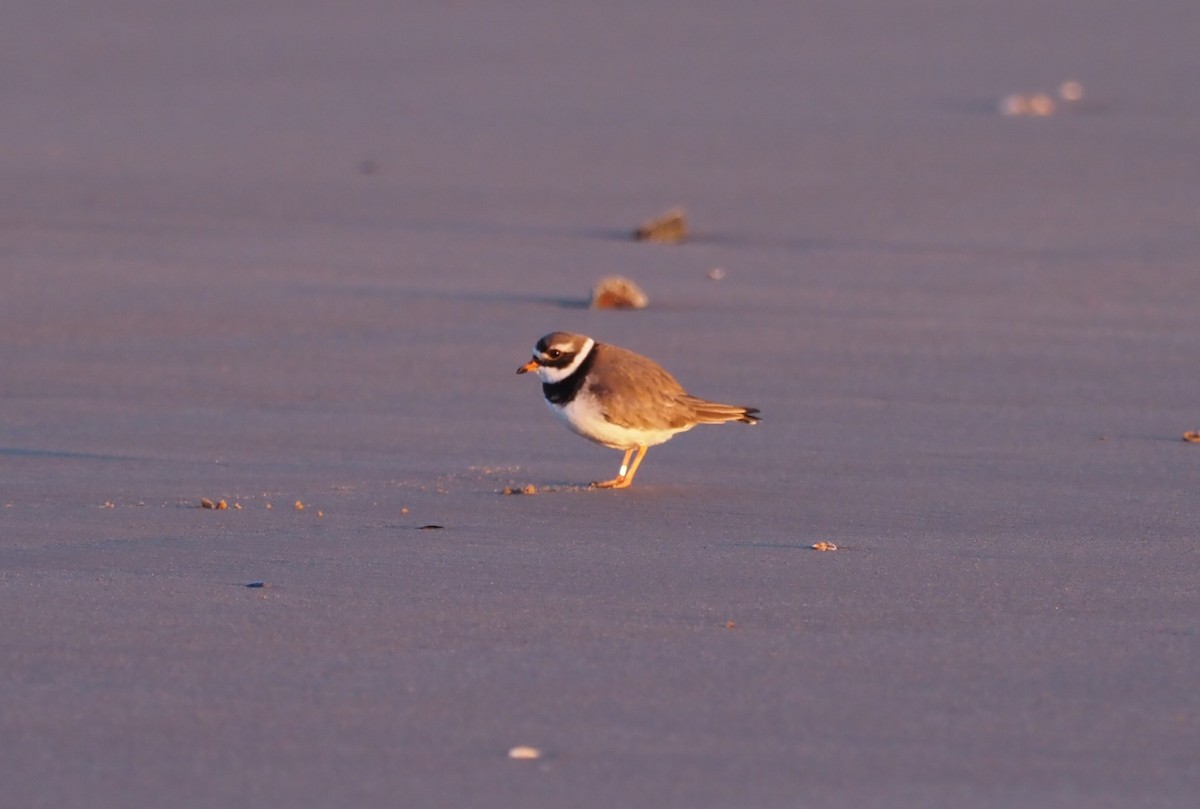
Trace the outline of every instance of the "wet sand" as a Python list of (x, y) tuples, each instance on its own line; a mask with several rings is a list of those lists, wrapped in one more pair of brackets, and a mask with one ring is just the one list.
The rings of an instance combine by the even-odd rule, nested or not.
[[(99, 6), (21, 3), (0, 31), (5, 120), (0, 156), (0, 660), (0, 776), (6, 806), (171, 806), (1186, 807), (1200, 797), (1200, 506), (1200, 448), (1180, 438), (1200, 426), (1200, 211), (1198, 10), (1025, 3), (969, 12), (955, 4), (623, 4), (442, 4), (405, 12), (380, 3), (250, 3), (198, 9), (133, 0)], [(629, 491), (586, 491), (581, 484), (614, 475), (620, 456), (569, 435), (544, 408), (536, 382), (513, 374), (540, 334), (565, 327), (654, 356), (696, 394), (761, 407), (763, 424), (699, 428), (651, 451)], [(1007, 93), (1053, 89), (1065, 78), (1084, 82), (1086, 101), (1045, 118), (1002, 118), (994, 107)], [(581, 305), (597, 278), (620, 273), (638, 281), (652, 301), (644, 312), (592, 312)], [(676, 203), (686, 207), (696, 237), (679, 246), (634, 244), (634, 226)], [(515, 745), (538, 747), (540, 760), (509, 760)], [(500, 494), (533, 483), (539, 495)]]

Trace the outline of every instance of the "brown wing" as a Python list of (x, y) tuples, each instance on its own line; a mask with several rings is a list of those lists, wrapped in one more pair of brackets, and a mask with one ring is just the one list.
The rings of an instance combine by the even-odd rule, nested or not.
[(695, 421), (699, 423), (722, 423), (732, 421), (739, 421), (749, 424), (754, 424), (760, 421), (758, 409), (741, 406), (723, 404), (701, 399), (684, 393), (681, 399), (691, 410)]
[(610, 422), (625, 427), (648, 429), (675, 429), (694, 423), (692, 408), (685, 401), (686, 391), (668, 372), (652, 360), (625, 349), (605, 344), (597, 344), (594, 350), (596, 355), (588, 390), (601, 400), (604, 417)]
[(588, 390), (603, 400), (602, 413), (609, 422), (626, 427), (649, 429), (677, 429), (698, 423), (722, 423), (735, 420), (750, 424), (759, 421), (757, 409), (708, 401), (691, 395), (661, 366), (647, 358), (622, 348), (605, 344), (597, 344), (594, 350), (596, 355), (592, 370), (593, 378)]

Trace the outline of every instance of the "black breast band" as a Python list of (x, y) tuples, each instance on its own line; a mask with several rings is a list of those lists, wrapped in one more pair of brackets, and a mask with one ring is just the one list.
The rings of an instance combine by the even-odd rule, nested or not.
[(542, 388), (545, 397), (550, 403), (561, 406), (570, 403), (576, 396), (583, 385), (589, 371), (594, 362), (598, 346), (594, 346), (584, 360), (571, 375), (556, 383), (543, 383)]

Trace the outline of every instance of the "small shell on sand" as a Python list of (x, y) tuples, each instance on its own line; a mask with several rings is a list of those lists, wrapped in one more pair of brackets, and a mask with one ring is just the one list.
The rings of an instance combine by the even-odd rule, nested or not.
[(838, 549), (836, 544), (826, 541), (822, 541), (811, 545), (811, 548), (818, 551), (835, 551)]
[(1192, 443), (1200, 443), (1200, 431), (1188, 431), (1183, 434), (1182, 438), (1185, 442)]
[(648, 304), (648, 298), (642, 289), (632, 281), (621, 276), (610, 276), (600, 280), (592, 290), (590, 306), (596, 309), (644, 309)]
[(1077, 102), (1083, 99), (1084, 93), (1083, 85), (1079, 82), (1074, 80), (1068, 80), (1063, 82), (1059, 85), (1058, 94), (1063, 101), (1072, 102)]
[(643, 222), (634, 235), (636, 240), (664, 243), (677, 243), (682, 241), (687, 237), (688, 229), (684, 208), (678, 207), (673, 207), (659, 216)]
[(522, 745), (511, 748), (508, 752), (508, 758), (515, 760), (535, 760), (540, 758), (542, 754), (538, 748)]

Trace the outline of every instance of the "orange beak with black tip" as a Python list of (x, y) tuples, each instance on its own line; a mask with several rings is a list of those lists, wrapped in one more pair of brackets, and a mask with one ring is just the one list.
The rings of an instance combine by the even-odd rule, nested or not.
[(516, 373), (519, 374), (536, 371), (539, 366), (536, 357), (517, 369)]

